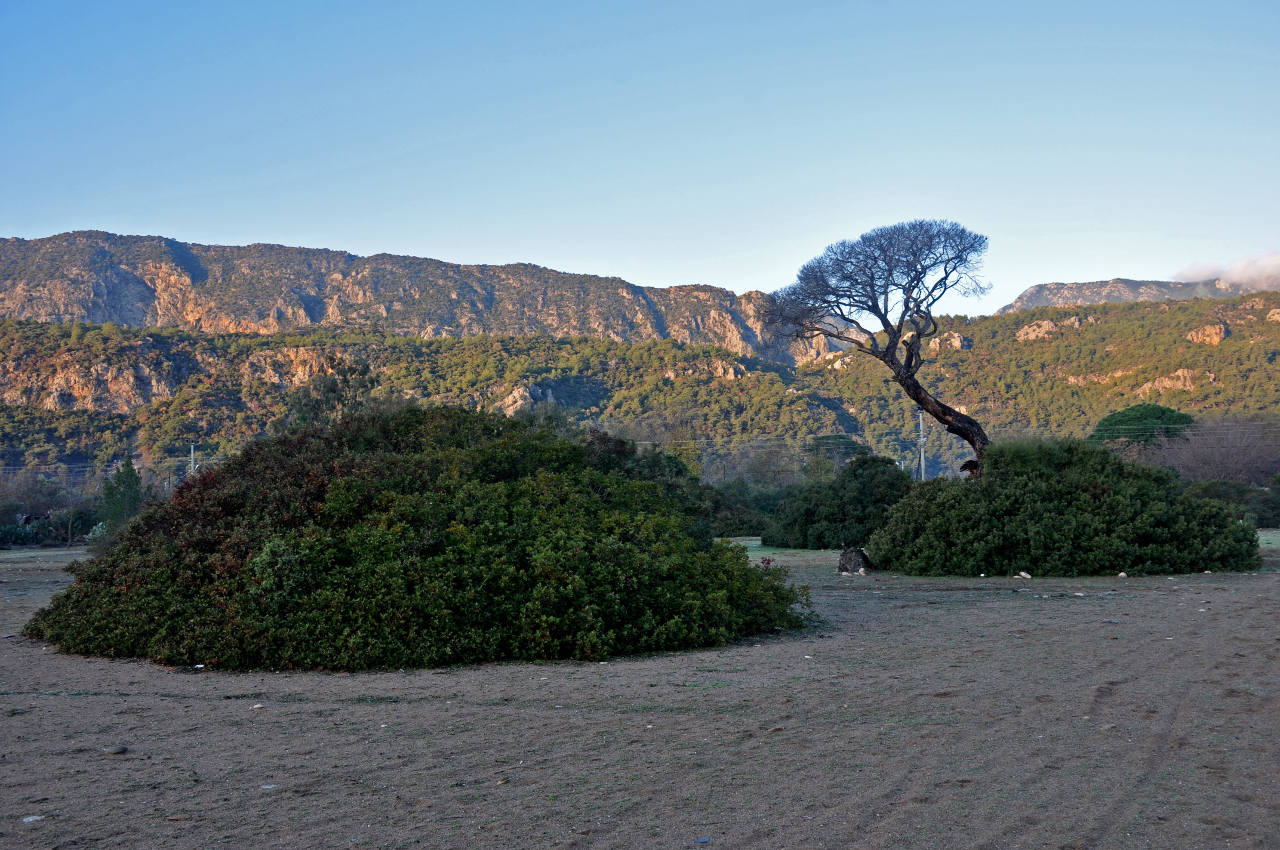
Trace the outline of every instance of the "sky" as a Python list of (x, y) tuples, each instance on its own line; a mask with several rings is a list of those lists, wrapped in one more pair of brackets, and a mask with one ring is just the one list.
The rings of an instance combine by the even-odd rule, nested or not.
[(910, 218), (948, 218), (988, 237), (985, 297), (943, 302), (946, 313), (989, 314), (1034, 283), (1114, 278), (1164, 279), (1280, 259), (1280, 2), (1195, 2), (700, 2), (322, 3), (24, 2), (0, 1), (0, 237), (34, 238), (77, 229), (160, 235), (207, 244), (269, 243), (430, 257), (460, 263), (528, 262), (564, 271), (618, 276), (641, 285), (711, 284), (738, 291), (779, 289), (829, 243)]

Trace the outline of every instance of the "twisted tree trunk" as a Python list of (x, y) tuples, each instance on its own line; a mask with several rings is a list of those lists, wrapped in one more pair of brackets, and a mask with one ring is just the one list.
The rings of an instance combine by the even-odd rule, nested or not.
[(985, 452), (991, 440), (976, 420), (944, 403), (929, 393), (916, 378), (914, 372), (906, 367), (887, 351), (888, 357), (877, 357), (889, 366), (894, 381), (900, 385), (908, 397), (933, 418), (944, 426), (947, 431), (966, 441), (973, 449), (976, 462), (969, 462), (963, 467), (974, 477), (980, 474)]

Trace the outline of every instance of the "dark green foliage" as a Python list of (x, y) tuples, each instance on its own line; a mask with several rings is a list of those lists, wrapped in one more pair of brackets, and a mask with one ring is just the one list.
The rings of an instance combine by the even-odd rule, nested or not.
[(714, 533), (719, 537), (762, 536), (773, 522), (773, 517), (782, 501), (791, 492), (791, 488), (762, 484), (752, 484), (740, 478), (715, 486), (713, 493)]
[(1260, 528), (1280, 528), (1280, 475), (1276, 475), (1268, 486), (1261, 486), (1240, 481), (1216, 480), (1191, 482), (1186, 487), (1186, 492), (1192, 496), (1215, 499), (1232, 505), (1240, 517), (1247, 519)]
[(701, 489), (676, 463), (600, 434), (575, 443), (524, 422), (450, 408), (405, 408), (350, 417), (328, 428), (313, 428), (255, 442), (221, 468), (200, 473), (178, 490), (171, 501), (146, 508), (104, 556), (76, 566), (76, 582), (33, 618), (24, 633), (55, 642), (66, 651), (115, 656), (147, 656), (165, 663), (203, 663), (232, 669), (288, 667), (346, 669), (443, 665), (505, 659), (596, 658), (617, 654), (721, 644), (741, 635), (800, 624), (792, 606), (803, 598), (780, 570), (753, 568), (740, 547), (711, 542)]
[(1087, 439), (1093, 443), (1122, 442), (1149, 445), (1160, 439), (1179, 436), (1196, 421), (1192, 416), (1158, 404), (1138, 404), (1110, 414), (1102, 418)]
[(1024, 570), (1038, 576), (1106, 575), (1124, 571), (1130, 575), (1255, 569), (1259, 561), (1256, 531), (1224, 503), (1187, 494), (1171, 471), (1124, 462), (1105, 449), (1080, 440), (1058, 439), (1045, 441), (1015, 441), (991, 446), (982, 477), (976, 480), (938, 479), (916, 485), (890, 512), (887, 524), (872, 536), (867, 550), (873, 560), (888, 569), (916, 575), (1009, 575)]
[(130, 457), (127, 455), (116, 471), (106, 479), (103, 485), (102, 503), (99, 512), (99, 518), (110, 533), (117, 530), (140, 510), (143, 500), (143, 492), (141, 476), (135, 468)]
[(863, 545), (871, 533), (883, 524), (891, 507), (908, 492), (911, 481), (910, 476), (889, 459), (873, 455), (864, 447), (832, 479), (822, 480), (795, 487), (777, 508), (775, 520), (762, 536), (763, 545), (794, 548), (829, 549)]

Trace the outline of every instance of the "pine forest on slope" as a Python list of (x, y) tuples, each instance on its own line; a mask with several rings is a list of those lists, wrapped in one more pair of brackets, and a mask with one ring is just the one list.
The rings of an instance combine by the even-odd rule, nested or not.
[[(1, 319), (0, 436), (5, 466), (103, 466), (131, 451), (152, 471), (182, 465), (192, 443), (201, 457), (227, 452), (278, 424), (292, 395), (333, 371), (367, 363), (377, 397), (422, 399), (511, 412), (536, 407), (575, 422), (600, 425), (634, 439), (659, 442), (697, 466), (707, 478), (776, 478), (795, 468), (814, 435), (843, 434), (869, 443), (875, 451), (914, 467), (917, 446), (915, 409), (868, 358), (837, 352), (795, 367), (709, 345), (686, 344), (667, 339), (633, 343), (597, 338), (541, 335), (426, 339), (378, 329), (311, 328), (274, 334), (200, 333), (172, 328), (133, 329), (114, 324), (48, 323)], [(994, 437), (1025, 432), (1083, 435), (1105, 414), (1144, 401), (1162, 403), (1204, 419), (1265, 417), (1280, 409), (1280, 292), (1231, 299), (1042, 308), (992, 317), (943, 317), (921, 378), (988, 425)], [(928, 425), (929, 475), (952, 471), (967, 457), (963, 443)]]

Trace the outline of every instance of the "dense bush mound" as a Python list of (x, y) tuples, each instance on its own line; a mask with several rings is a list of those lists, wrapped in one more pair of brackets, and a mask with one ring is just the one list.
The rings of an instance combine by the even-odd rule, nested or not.
[(869, 535), (884, 523), (889, 510), (910, 488), (911, 478), (890, 459), (871, 454), (869, 450), (861, 447), (860, 451), (842, 467), (833, 480), (817, 481), (794, 488), (777, 508), (774, 521), (761, 536), (764, 545), (795, 548), (826, 549), (865, 545)]
[(1027, 570), (1033, 574), (1067, 576), (1114, 574), (1122, 570), (1131, 575), (1198, 571), (1255, 569), (1259, 562), (1256, 530), (1224, 503), (1187, 494), (1171, 471), (1124, 462), (1106, 449), (1077, 440), (1017, 441), (990, 447), (981, 477), (975, 480), (938, 479), (918, 485), (892, 509), (886, 525), (872, 536), (868, 548), (871, 558), (888, 569), (916, 575), (1001, 575)]
[(780, 570), (751, 567), (742, 548), (711, 542), (699, 487), (671, 457), (642, 453), (601, 433), (577, 443), (524, 423), (450, 408), (404, 408), (260, 441), (222, 467), (201, 474), (178, 490), (171, 502), (151, 506), (124, 529), (108, 553), (74, 568), (77, 581), (28, 623), (25, 634), (55, 642), (66, 651), (113, 656), (146, 656), (165, 663), (202, 663), (225, 668), (337, 668), (430, 666), (501, 659), (595, 658), (614, 654), (720, 644), (737, 636), (800, 623), (793, 607), (801, 599)]

